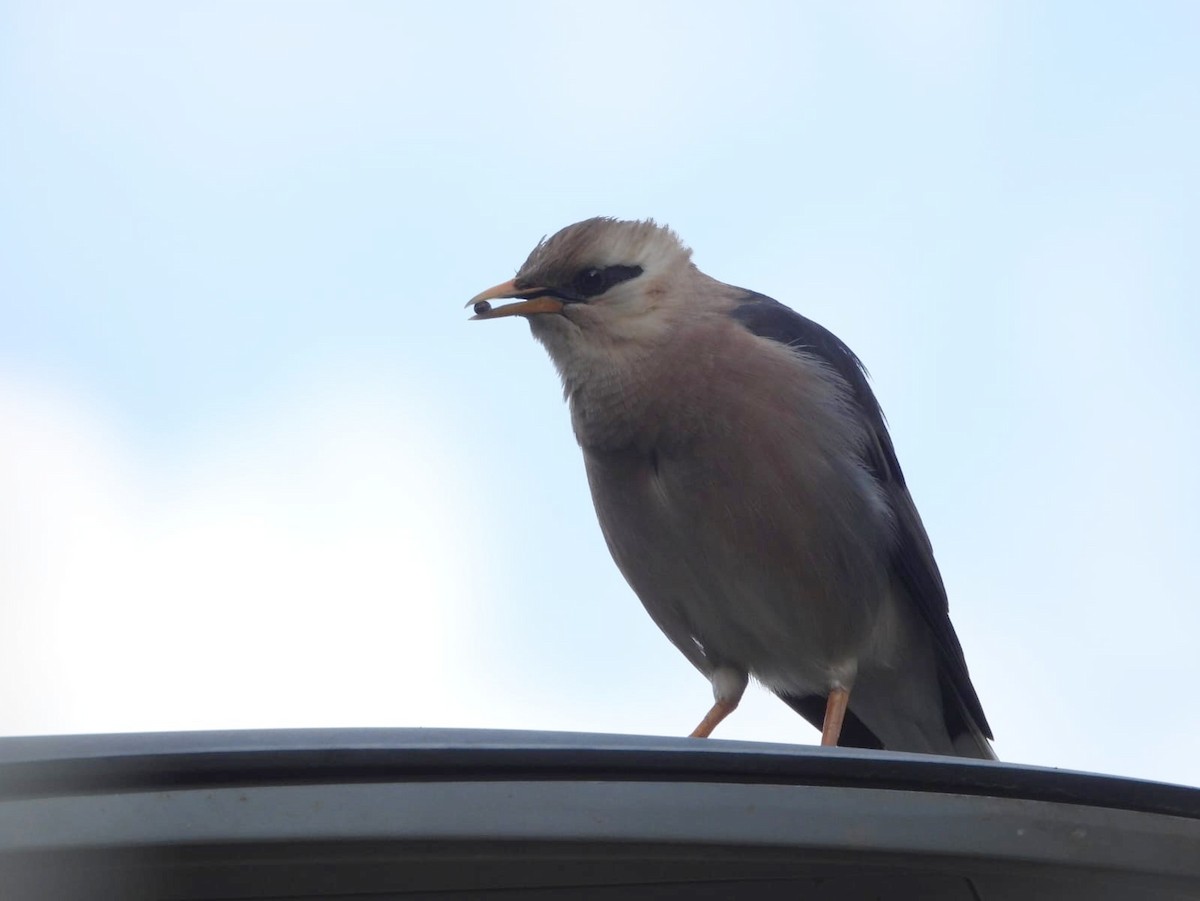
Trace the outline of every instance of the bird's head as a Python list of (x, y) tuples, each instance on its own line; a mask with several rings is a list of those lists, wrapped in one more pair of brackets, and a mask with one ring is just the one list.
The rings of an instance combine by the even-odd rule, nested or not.
[[(568, 226), (536, 246), (513, 279), (481, 292), (467, 303), (475, 308), (473, 319), (491, 319), (517, 315), (528, 319), (534, 332), (560, 364), (562, 355), (591, 346), (650, 337), (669, 327), (672, 311), (684, 295), (676, 289), (681, 279), (694, 272), (690, 252), (670, 229), (648, 221), (625, 221), (607, 218), (594, 218)], [(513, 298), (513, 302), (493, 307), (490, 301)]]

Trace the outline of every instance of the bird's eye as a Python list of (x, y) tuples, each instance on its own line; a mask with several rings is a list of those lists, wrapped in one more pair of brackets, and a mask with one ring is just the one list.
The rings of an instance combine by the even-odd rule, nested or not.
[(617, 285), (641, 275), (643, 271), (640, 266), (615, 265), (602, 268), (591, 268), (582, 270), (572, 279), (571, 289), (576, 298), (582, 300), (599, 296)]
[(572, 286), (576, 293), (584, 297), (592, 297), (604, 292), (608, 286), (603, 270), (592, 268), (580, 272), (575, 278)]

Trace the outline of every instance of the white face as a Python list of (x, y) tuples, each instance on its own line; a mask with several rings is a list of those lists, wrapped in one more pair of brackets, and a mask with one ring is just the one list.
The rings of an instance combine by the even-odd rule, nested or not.
[(585, 355), (606, 349), (617, 344), (650, 339), (668, 325), (667, 319), (655, 302), (655, 295), (647, 291), (651, 277), (644, 273), (627, 282), (613, 287), (602, 295), (583, 302), (565, 304), (561, 313), (529, 316), (530, 330), (547, 348), (560, 366), (569, 363), (571, 355)]
[(570, 382), (599, 366), (619, 365), (631, 355), (652, 350), (654, 343), (668, 332), (685, 296), (679, 284), (695, 271), (690, 262), (690, 253), (670, 230), (648, 222), (628, 222), (609, 220), (590, 220), (570, 226), (538, 246), (516, 277), (519, 284), (561, 289), (564, 297), (573, 294), (560, 313), (529, 316), (532, 333), (546, 346), (564, 378)]

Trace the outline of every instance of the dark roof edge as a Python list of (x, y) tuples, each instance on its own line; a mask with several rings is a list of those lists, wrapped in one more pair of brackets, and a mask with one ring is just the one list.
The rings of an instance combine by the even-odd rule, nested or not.
[(0, 799), (232, 786), (355, 782), (553, 780), (773, 783), (977, 795), (1081, 805), (1200, 819), (1200, 789), (1119, 777), (985, 761), (887, 752), (709, 740), (570, 733), (433, 729), (330, 729), (326, 730), (268, 730), (17, 737), (0, 738)]

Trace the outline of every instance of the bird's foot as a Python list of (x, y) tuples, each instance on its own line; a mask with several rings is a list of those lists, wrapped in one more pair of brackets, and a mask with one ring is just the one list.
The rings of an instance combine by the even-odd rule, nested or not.
[(707, 738), (719, 723), (737, 708), (738, 700), (731, 701), (717, 701), (689, 736), (693, 738)]
[(838, 687), (831, 690), (828, 697), (826, 711), (823, 723), (821, 746), (837, 746), (848, 704), (849, 693), (847, 689)]

